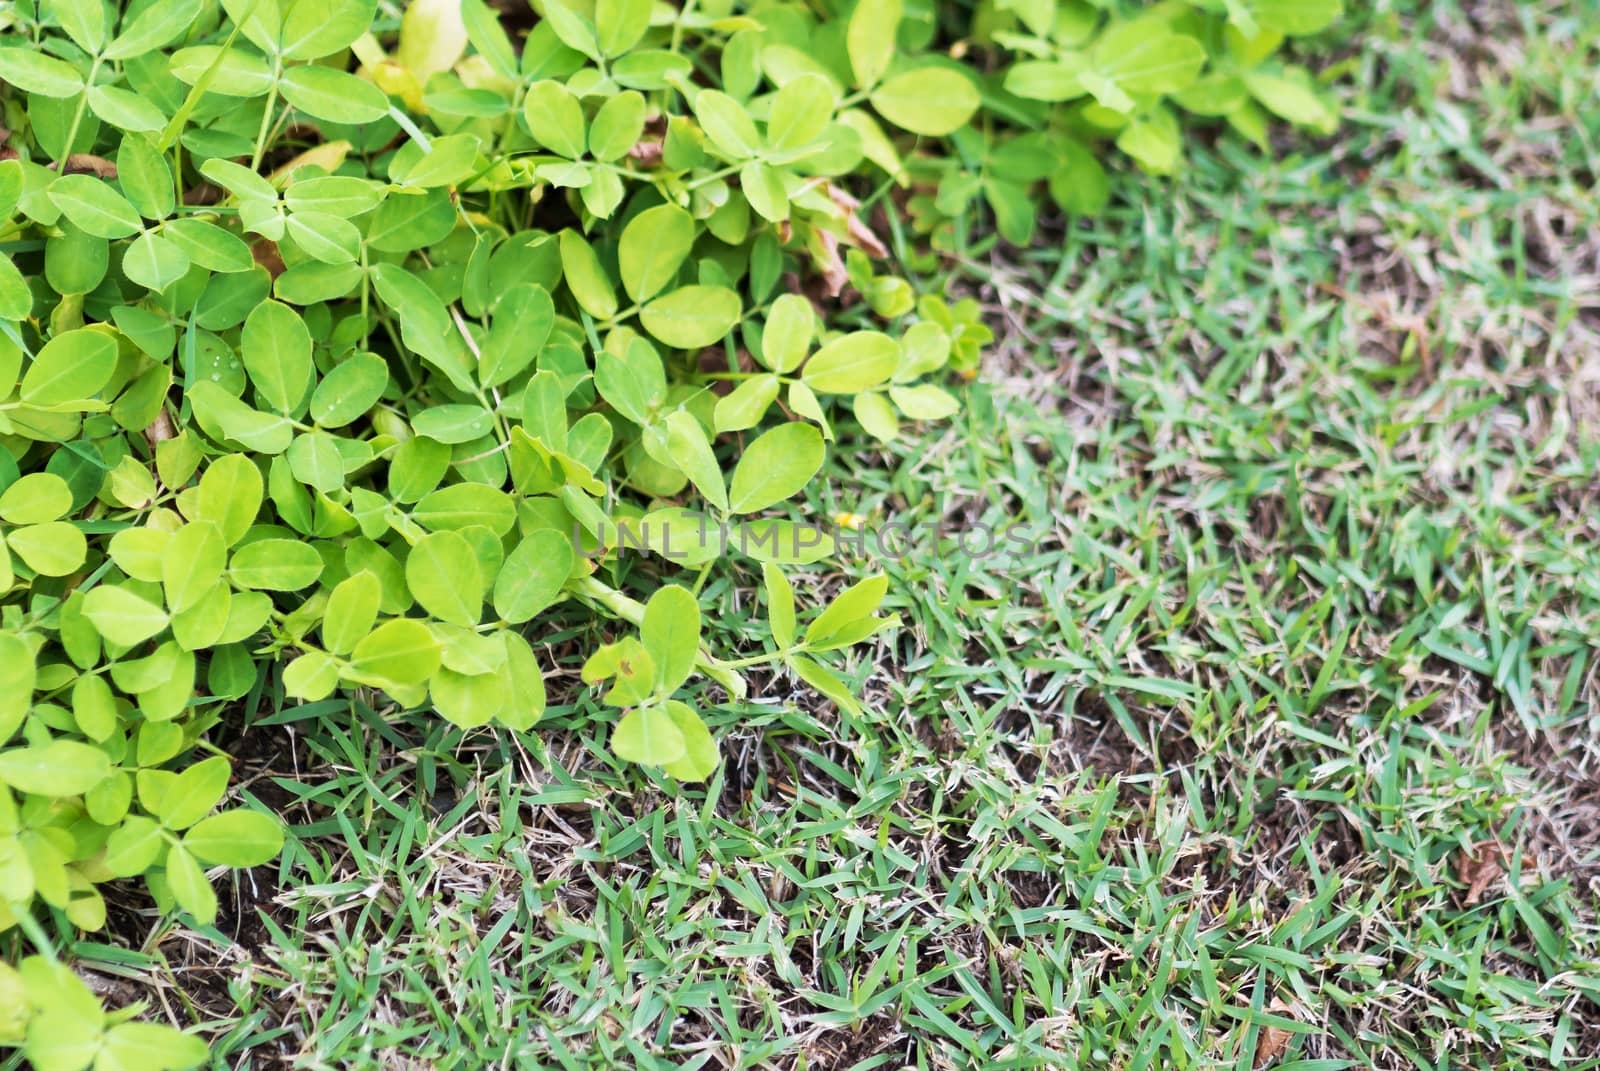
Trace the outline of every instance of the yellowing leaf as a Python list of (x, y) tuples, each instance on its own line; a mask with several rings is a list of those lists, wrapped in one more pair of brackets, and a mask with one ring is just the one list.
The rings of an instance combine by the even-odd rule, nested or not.
[(882, 116), (903, 129), (927, 136), (946, 136), (965, 125), (975, 112), (980, 102), (979, 95), (970, 78), (960, 72), (944, 67), (926, 67), (893, 76), (872, 92), (870, 99), (873, 106)]

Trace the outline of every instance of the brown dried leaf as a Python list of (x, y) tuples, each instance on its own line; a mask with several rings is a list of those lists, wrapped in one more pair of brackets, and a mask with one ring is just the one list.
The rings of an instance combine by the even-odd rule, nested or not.
[(1462, 902), (1466, 905), (1475, 905), (1481, 902), (1490, 888), (1505, 876), (1505, 856), (1503, 847), (1495, 840), (1481, 841), (1458, 853), (1456, 864), (1458, 879), (1468, 886)]
[(839, 242), (836, 236), (825, 230), (819, 229), (814, 232), (820, 242), (821, 252), (817, 259), (821, 271), (825, 295), (830, 298), (838, 298), (849, 278), (843, 258), (839, 252)]
[(159, 442), (174, 438), (176, 433), (167, 410), (163, 407), (158, 413), (155, 419), (144, 431), (144, 437), (153, 451)]
[(109, 180), (117, 178), (117, 168), (113, 162), (104, 158), (86, 153), (76, 153), (68, 156), (61, 168), (62, 174), (92, 174), (100, 178)]
[(627, 155), (635, 161), (642, 167), (649, 168), (659, 164), (663, 156), (664, 150), (663, 143), (658, 140), (642, 140), (630, 148)]
[(856, 246), (874, 258), (882, 259), (889, 256), (889, 251), (877, 235), (855, 212), (860, 206), (859, 200), (833, 184), (828, 182), (825, 188), (831, 200), (844, 214), (848, 234)]
[[(1261, 1069), (1284, 1054), (1293, 1036), (1291, 1031), (1276, 1026), (1264, 1026), (1258, 1036), (1257, 1045), (1253, 1065), (1254, 1069)], [(1293, 1015), (1295, 1008), (1280, 998), (1275, 998), (1268, 1007), (1268, 1011), (1281, 1016)]]

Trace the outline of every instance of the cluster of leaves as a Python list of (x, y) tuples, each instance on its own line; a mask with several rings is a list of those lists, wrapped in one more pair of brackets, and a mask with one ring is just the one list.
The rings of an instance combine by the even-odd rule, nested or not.
[[(886, 250), (856, 200), (913, 180), (907, 153), (930, 138), (974, 136), (975, 115), (1005, 115), (1007, 99), (1095, 99), (993, 149), (1087, 152), (1060, 131), (1120, 114), (1129, 131), (1163, 128), (1166, 100), (1230, 99), (1226, 78), (1271, 97), (1254, 73), (1287, 0), (1244, 0), (1196, 31), (1227, 47), (1191, 62), (1182, 12), (1108, 24), (1082, 3), (1013, 3), (981, 8), (974, 31), (1020, 55), (998, 97), (984, 75), (942, 53), (934, 6), (864, 1), (821, 16), (804, 5), (707, 0), (680, 8), (645, 0), (541, 0), (525, 34), (481, 0), (415, 0), (395, 19), (370, 0), (21, 0), (0, 6), (0, 80), (9, 138), (0, 167), (0, 912), (0, 933), (18, 926), (47, 954), (38, 906), (85, 930), (104, 922), (98, 882), (142, 875), (158, 903), (207, 923), (218, 907), (203, 866), (257, 866), (282, 845), (276, 819), (247, 808), (212, 813), (228, 791), (229, 760), (194, 756), (228, 704), (271, 688), (307, 702), (359, 687), (463, 725), (530, 729), (545, 709), (538, 627), (556, 603), (576, 604), (638, 630), (595, 650), (582, 675), (623, 711), (610, 737), (615, 754), (694, 782), (716, 769), (717, 749), (684, 689), (697, 673), (742, 698), (741, 665), (774, 661), (845, 708), (856, 702), (826, 657), (887, 627), (882, 577), (852, 586), (800, 629), (786, 567), (817, 562), (836, 548), (779, 511), (818, 475), (841, 407), (880, 439), (956, 410), (938, 376), (973, 369), (988, 335), (972, 302), (949, 303), (882, 269)], [(1, 1037), (51, 1069), (185, 1066), (195, 1053), (108, 1018), (46, 961), (3, 971)], [(761, 566), (773, 650), (728, 662), (711, 653), (694, 592), (720, 557)], [(665, 582), (643, 603), (623, 591), (622, 577), (699, 568), (693, 588)], [(1148, 165), (1150, 133), (1118, 141)]]
[(1057, 209), (1075, 216), (1093, 216), (1104, 210), (1113, 190), (1104, 159), (1109, 144), (1149, 174), (1170, 175), (1182, 167), (1184, 123), (1221, 121), (1265, 152), (1273, 119), (1318, 133), (1331, 133), (1339, 118), (1336, 103), (1308, 70), (1283, 58), (1286, 38), (1322, 32), (1342, 17), (1342, 0), (985, 0), (973, 17), (965, 45), (986, 57), (980, 118), (954, 134), (956, 155), (911, 158), (919, 192), (910, 204), (920, 226), (941, 242), (951, 220), (978, 197), (991, 211), (997, 231), (1010, 242), (1024, 245), (1031, 239), (1044, 194)]

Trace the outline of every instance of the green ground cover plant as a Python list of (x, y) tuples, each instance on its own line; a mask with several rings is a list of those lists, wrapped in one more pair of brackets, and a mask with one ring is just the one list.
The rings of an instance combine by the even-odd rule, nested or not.
[[(723, 757), (710, 707), (739, 704), (751, 672), (790, 674), (845, 718), (865, 715), (853, 646), (884, 656), (914, 578), (865, 574), (832, 597), (812, 592), (805, 569), (834, 551), (792, 539), (820, 505), (820, 479), (867, 480), (829, 450), (857, 430), (886, 445), (967, 416), (956, 375), (974, 375), (996, 325), (947, 286), (978, 230), (1025, 246), (1050, 216), (1102, 217), (1123, 189), (1182, 172), (1187, 130), (1267, 147), (1271, 119), (1326, 135), (1339, 117), (1327, 88), (1285, 52), (1285, 38), (1327, 31), (1342, 11), (1324, 0), (1157, 3), (545, 4), (514, 11), (481, 3), (61, 2), (0, 7), (7, 157), (0, 170), (0, 781), (0, 925), (19, 954), (0, 970), (0, 1037), (41, 1068), (192, 1066), (206, 1057), (196, 1040), (102, 1004), (57, 957), (65, 939), (106, 924), (105, 883), (140, 877), (157, 906), (205, 927), (221, 908), (207, 868), (261, 866), (283, 849), (282, 819), (259, 804), (226, 803), (234, 767), (212, 739), (234, 708), (428, 710), (457, 730), (489, 726), (531, 738), (545, 711), (549, 631), (593, 618), (578, 675), (604, 707), (585, 708), (611, 753), (672, 793), (717, 776)], [(1539, 731), (1536, 665), (1561, 665), (1550, 701), (1560, 720), (1585, 684), (1582, 625), (1536, 640), (1534, 608), (1481, 648), (1462, 626), (1502, 602), (1450, 576), (1440, 520), (1407, 513), (1394, 554), (1405, 582), (1438, 599), (1404, 639), (1493, 681), (1512, 717)], [(1398, 756), (1478, 834), (1493, 838), (1504, 786), (1450, 767), (1410, 725), (1414, 696), (1377, 720), (1393, 764), (1369, 788), (1379, 809), (1409, 792)], [(1507, 981), (1489, 993), (1468, 960), (1441, 985), (1458, 1003), (1486, 1007), (1498, 1044), (1520, 1054), (1565, 1052), (1573, 1021), (1545, 1048), (1501, 1022), (1549, 996)], [(1283, 925), (1294, 954), (1239, 939), (1217, 957), (1311, 960), (1347, 926), (1330, 882)], [(1549, 889), (1513, 896), (1473, 939), (1521, 927), (1533, 935), (1529, 958), (1556, 975), (1565, 902)], [(1426, 826), (1373, 841), (1434, 863), (1452, 853), (1447, 830)], [(668, 552), (705, 519), (743, 535), (730, 555)], [(1331, 594), (1281, 630), (1287, 644), (1307, 643), (1346, 596)], [(1112, 992), (1088, 1015), (1108, 1052), (1128, 1041)], [(1308, 684), (1313, 708), (1358, 671), (1333, 658)], [(1314, 803), (1330, 770), (1355, 759), (1334, 748), (1295, 784)], [(1251, 996), (1250, 1029), (1296, 1033), (1304, 1026)], [(1069, 838), (1086, 865), (1167, 874), (1175, 864), (1091, 859), (1092, 839)], [(733, 631), (716, 621), (737, 582), (760, 594)], [(1045, 1005), (1069, 1004), (1046, 963), (1027, 963)], [(1194, 685), (1161, 680), (1143, 694), (1165, 704), (1195, 701)], [(1075, 801), (1105, 830), (1114, 795), (1085, 790)], [(1181, 938), (1161, 954), (1209, 964), (1214, 945)], [(868, 998), (831, 1009), (843, 1023), (869, 1019), (882, 1005)], [(865, 995), (901, 969), (885, 957), (859, 977)], [(1126, 927), (1159, 927), (1172, 903), (1157, 900)], [(1213, 172), (1263, 158), (1227, 148)], [(1137, 243), (1114, 226), (1096, 234), (1123, 251)], [(1331, 747), (1315, 726), (1294, 724), (1310, 746)], [(1254, 704), (1274, 689), (1229, 682)]]

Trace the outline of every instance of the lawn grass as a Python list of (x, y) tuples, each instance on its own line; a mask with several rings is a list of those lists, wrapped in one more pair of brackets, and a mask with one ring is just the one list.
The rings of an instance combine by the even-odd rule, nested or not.
[[(75, 948), (108, 988), (212, 1029), (223, 1066), (327, 1068), (626, 1067), (1392, 1068), (1600, 1066), (1600, 799), (1595, 648), (1600, 642), (1600, 108), (1600, 25), (1590, 4), (1486, 2), (1367, 12), (1341, 69), (1351, 111), (1339, 137), (1264, 157), (1229, 136), (1195, 146), (1180, 180), (1129, 182), (1104, 220), (1051, 228), (1027, 251), (999, 247), (981, 217), (955, 221), (957, 288), (980, 298), (1000, 335), (958, 418), (885, 449), (852, 432), (812, 510), (909, 530), (907, 552), (811, 570), (797, 585), (814, 597), (880, 567), (907, 625), (854, 667), (866, 712), (844, 714), (784, 680), (755, 677), (752, 704), (706, 708), (728, 759), (710, 786), (681, 793), (605, 756), (608, 713), (576, 681), (579, 624), (543, 639), (560, 668), (541, 730), (518, 738), (337, 701), (296, 707), (266, 692), (227, 745), (250, 775), (240, 793), (281, 809), (297, 834), (277, 866), (239, 875), (215, 928), (189, 932), (132, 895), (114, 911), (114, 941)], [(719, 649), (760, 649), (759, 576), (711, 582)], [(962, 551), (961, 530), (1016, 523), (1033, 544), (986, 556)]]

